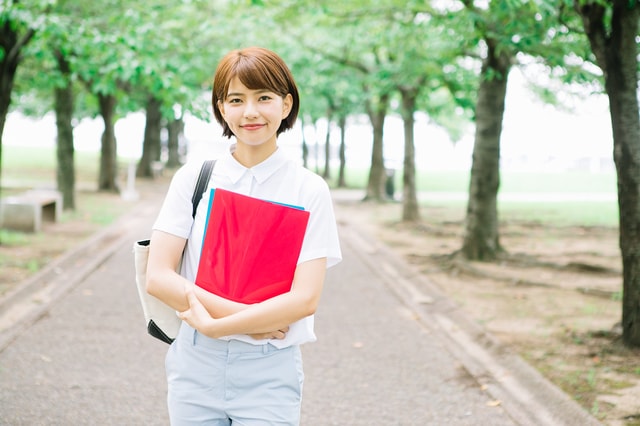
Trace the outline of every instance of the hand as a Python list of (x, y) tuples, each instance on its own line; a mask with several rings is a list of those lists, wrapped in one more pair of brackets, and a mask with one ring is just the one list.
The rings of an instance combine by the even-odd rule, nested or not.
[(186, 322), (192, 327), (207, 336), (207, 331), (213, 324), (215, 320), (209, 313), (197, 297), (194, 291), (194, 285), (185, 285), (185, 293), (189, 305), (189, 309), (179, 313), (179, 318)]
[(250, 334), (248, 335), (252, 338), (256, 340), (269, 339), (274, 339), (281, 340), (285, 338), (286, 337), (286, 333), (290, 330), (288, 326), (282, 329), (264, 333)]

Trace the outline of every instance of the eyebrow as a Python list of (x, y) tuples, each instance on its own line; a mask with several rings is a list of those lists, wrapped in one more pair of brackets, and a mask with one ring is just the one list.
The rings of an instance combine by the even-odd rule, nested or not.
[[(237, 96), (243, 96), (247, 95), (245, 93), (235, 92), (230, 92), (232, 93), (227, 93), (226, 97)], [(258, 93), (258, 94), (272, 92), (274, 91), (267, 89), (259, 89), (254, 91)]]

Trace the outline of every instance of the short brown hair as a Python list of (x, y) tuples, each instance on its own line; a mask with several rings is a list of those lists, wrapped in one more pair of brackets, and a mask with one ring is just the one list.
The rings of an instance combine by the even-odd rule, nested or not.
[(276, 93), (284, 98), (287, 94), (292, 94), (292, 106), (288, 116), (282, 121), (277, 131), (277, 135), (292, 128), (296, 120), (299, 108), (299, 97), (298, 90), (291, 72), (283, 60), (275, 53), (267, 49), (259, 47), (251, 47), (232, 51), (223, 57), (216, 70), (212, 93), (212, 103), (214, 115), (219, 124), (223, 127), (223, 136), (231, 137), (233, 133), (225, 121), (217, 104), (225, 100), (231, 80), (236, 77), (250, 90), (265, 89)]

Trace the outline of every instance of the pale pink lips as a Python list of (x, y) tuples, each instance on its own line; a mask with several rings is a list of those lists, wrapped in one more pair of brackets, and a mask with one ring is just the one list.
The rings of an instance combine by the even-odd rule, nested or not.
[(249, 124), (247, 125), (241, 126), (246, 130), (257, 130), (265, 126), (262, 124)]

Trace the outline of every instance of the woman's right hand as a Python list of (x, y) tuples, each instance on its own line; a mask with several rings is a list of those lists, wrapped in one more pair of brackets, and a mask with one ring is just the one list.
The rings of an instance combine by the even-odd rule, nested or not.
[(277, 330), (270, 332), (253, 334), (249, 334), (250, 337), (256, 340), (271, 339), (283, 340), (286, 336), (286, 334), (289, 330), (288, 326), (284, 328), (283, 329)]

